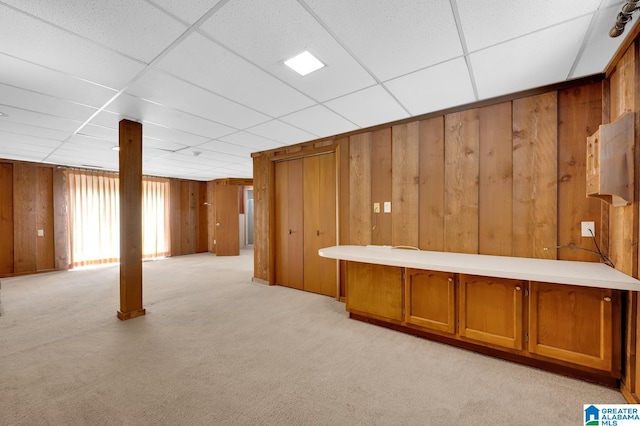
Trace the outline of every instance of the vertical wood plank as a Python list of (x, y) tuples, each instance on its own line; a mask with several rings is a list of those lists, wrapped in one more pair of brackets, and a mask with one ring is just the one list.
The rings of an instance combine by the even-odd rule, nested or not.
[(350, 154), (349, 158), (350, 170), (350, 210), (351, 214), (350, 233), (350, 243), (356, 245), (364, 245), (371, 244), (371, 230), (372, 226), (371, 215), (372, 210), (371, 197), (371, 163), (372, 133), (369, 132), (356, 135), (350, 137)]
[(480, 149), (479, 168), (479, 223), (478, 227), (479, 239), (478, 243), (479, 253), (493, 255), (512, 256), (513, 190), (513, 166), (512, 119), (511, 102), (502, 103), (480, 108), (480, 138), (479, 145)]
[(445, 122), (445, 251), (449, 252), (472, 253), (478, 253), (478, 185), (479, 163), (479, 109), (473, 109), (465, 111), (446, 115)]
[(209, 252), (214, 253), (215, 251), (214, 241), (215, 229), (215, 222), (214, 213), (215, 209), (213, 207), (214, 203), (215, 195), (214, 196), (215, 186), (214, 181), (208, 181), (206, 184), (206, 192), (207, 190), (206, 202), (208, 203), (206, 211), (207, 215), (207, 248)]
[[(637, 277), (638, 259), (638, 202), (637, 198), (633, 204), (625, 207), (609, 207), (610, 230), (610, 257), (618, 269), (627, 274)], [(636, 101), (638, 68), (638, 59), (637, 48), (634, 42), (629, 48), (617, 65), (615, 72), (611, 75), (610, 86), (610, 96), (611, 100), (609, 122), (614, 122), (623, 114), (629, 111), (637, 111)], [(637, 128), (640, 124), (636, 113), (636, 136), (640, 130)], [(636, 161), (636, 177), (637, 175), (638, 164)]]
[(54, 241), (53, 188), (53, 169), (49, 167), (36, 167), (36, 233), (36, 270), (40, 271), (53, 270), (55, 266)]
[(444, 132), (444, 120), (442, 116), (420, 121), (419, 138), (419, 174), (420, 178), (419, 199), (419, 248), (423, 250), (444, 251), (444, 225), (445, 207), (444, 203), (445, 193), (445, 155)]
[[(391, 128), (386, 128), (372, 132), (371, 173), (371, 203), (368, 210), (372, 217), (371, 243), (378, 245), (392, 245), (392, 215), (383, 212), (382, 208), (384, 201), (392, 201), (392, 155)], [(380, 203), (380, 213), (373, 212), (373, 203)]]
[(274, 191), (275, 179), (273, 170), (274, 166), (270, 157), (266, 154), (261, 154), (253, 158), (254, 200), (254, 277), (273, 284), (275, 279), (275, 267), (270, 263), (274, 260), (273, 250), (275, 250), (274, 239), (275, 237), (273, 224), (275, 220), (275, 215), (273, 210), (275, 193)]
[(120, 309), (117, 313), (119, 320), (126, 320), (145, 315), (145, 310), (142, 303), (142, 258), (143, 254), (142, 239), (142, 124), (127, 120), (121, 120), (119, 124), (119, 182), (120, 204)]
[(392, 245), (418, 247), (419, 241), (419, 121), (392, 127), (392, 207), (391, 211), (392, 221)]
[(68, 207), (68, 196), (67, 175), (62, 169), (55, 169), (53, 172), (53, 188), (54, 242), (54, 268), (58, 270), (65, 270), (69, 268), (70, 259), (69, 258), (69, 235), (67, 215)]
[(199, 223), (198, 230), (198, 244), (196, 252), (200, 253), (208, 251), (208, 214), (207, 195), (207, 182), (198, 182), (198, 216)]
[(181, 195), (181, 187), (180, 180), (176, 179), (170, 179), (170, 253), (171, 256), (178, 256), (182, 254), (181, 243), (181, 209), (180, 205)]
[(14, 208), (13, 195), (13, 163), (8, 163), (0, 162), (0, 234), (3, 238), (0, 238), (0, 275), (7, 275), (14, 273), (14, 225), (13, 212)]
[[(350, 177), (349, 154), (350, 156), (349, 138), (345, 138), (336, 139), (337, 151), (339, 158), (339, 187), (338, 191), (339, 203), (339, 237), (337, 243), (341, 245), (350, 244), (350, 219), (351, 215), (350, 208)], [(344, 261), (340, 261), (339, 292), (339, 297), (345, 297), (346, 265)]]
[(289, 196), (289, 166), (290, 162), (285, 161), (275, 163), (274, 200), (274, 214), (275, 220), (274, 224), (275, 234), (274, 244), (275, 252), (275, 284), (287, 284), (289, 281), (289, 232), (288, 210), (289, 206), (288, 202)]
[(557, 256), (557, 187), (557, 92), (552, 92), (544, 94), (513, 100), (513, 256), (553, 259)]
[(192, 254), (193, 220), (191, 206), (192, 195), (189, 181), (182, 180), (180, 183), (180, 227), (181, 231), (180, 250), (180, 255)]
[(299, 289), (303, 289), (304, 271), (304, 259), (303, 255), (304, 251), (304, 226), (303, 181), (304, 164), (302, 159), (297, 159), (289, 161), (289, 180), (288, 213), (288, 226), (291, 231), (289, 235), (289, 250), (288, 254), (289, 262), (289, 281), (288, 285)]
[[(601, 216), (601, 200), (586, 197), (586, 138), (595, 132), (601, 123), (601, 83), (595, 83), (558, 92), (558, 246), (580, 246), (594, 250), (595, 246), (590, 238), (581, 238), (581, 221), (595, 221), (597, 235), (602, 229), (599, 223)], [(583, 250), (560, 248), (557, 257), (562, 260), (599, 261), (599, 256)]]
[(14, 229), (14, 273), (31, 273), (36, 271), (36, 240), (37, 236), (36, 223), (36, 166), (29, 164), (15, 163), (13, 176), (14, 178), (14, 201), (13, 205)]

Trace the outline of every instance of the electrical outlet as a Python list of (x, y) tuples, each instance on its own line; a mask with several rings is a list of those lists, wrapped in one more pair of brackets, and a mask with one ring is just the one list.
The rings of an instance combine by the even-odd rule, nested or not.
[(592, 221), (584, 221), (582, 222), (581, 223), (581, 233), (582, 237), (595, 237), (595, 223)]
[(389, 201), (385, 202), (383, 207), (384, 209), (384, 213), (390, 213), (391, 211), (391, 202)]
[(377, 202), (373, 204), (373, 212), (376, 213), (380, 213), (380, 204), (381, 203)]

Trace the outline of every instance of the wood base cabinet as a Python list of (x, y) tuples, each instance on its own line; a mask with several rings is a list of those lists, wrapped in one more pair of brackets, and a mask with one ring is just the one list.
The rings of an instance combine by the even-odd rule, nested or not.
[(408, 269), (406, 273), (405, 288), (405, 314), (404, 319), (407, 324), (415, 325), (428, 329), (455, 335), (456, 328), (455, 319), (455, 278), (453, 273)]
[(610, 385), (621, 377), (621, 350), (622, 346), (621, 321), (621, 291), (607, 289), (432, 271), (348, 261), (346, 265), (346, 309), (355, 318), (473, 350)]
[(561, 285), (536, 282), (531, 282), (529, 301), (529, 341), (528, 348), (530, 353), (596, 369), (620, 372), (620, 352), (613, 349), (621, 347), (620, 336), (620, 317), (613, 312), (620, 312), (620, 293), (614, 290)]

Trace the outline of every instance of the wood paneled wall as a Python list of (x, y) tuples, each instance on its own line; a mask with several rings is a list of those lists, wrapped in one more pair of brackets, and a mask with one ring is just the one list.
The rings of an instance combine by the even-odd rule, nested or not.
[[(635, 112), (635, 141), (633, 141), (635, 153), (635, 172), (634, 201), (627, 207), (615, 207), (607, 205), (603, 210), (603, 218), (608, 219), (609, 233), (609, 242), (608, 246), (609, 256), (619, 270), (635, 277), (639, 277), (638, 264), (639, 248), (640, 170), (640, 65), (639, 42), (637, 37), (608, 72), (608, 77), (603, 86), (603, 110), (602, 119), (603, 123), (613, 123), (623, 114), (630, 111)], [(627, 402), (640, 403), (640, 379), (638, 361), (640, 346), (638, 315), (640, 308), (637, 292), (627, 292), (626, 315), (626, 333), (625, 338), (626, 342), (622, 390)]]
[(49, 166), (42, 166), (31, 163), (4, 161), (0, 163), (0, 232), (2, 236), (0, 243), (0, 276), (7, 276), (68, 268), (68, 233), (66, 215), (67, 193), (64, 174), (62, 170)]
[[(586, 137), (602, 123), (602, 82), (596, 82), (495, 103), (410, 122), (405, 121), (327, 141), (340, 146), (340, 244), (381, 244), (415, 246), (425, 250), (594, 261), (599, 258), (588, 251), (555, 246), (579, 246), (591, 249), (595, 247), (590, 239), (581, 237), (580, 221), (595, 221), (598, 234), (607, 233), (601, 200), (587, 198), (585, 189)], [(254, 156), (254, 175), (256, 180), (255, 277), (267, 280), (273, 267), (272, 240), (270, 236), (270, 205), (273, 196), (272, 161), (275, 150)], [(391, 213), (383, 213), (384, 201), (391, 201)], [(381, 213), (373, 212), (374, 203), (380, 203)], [(606, 241), (607, 235), (600, 235), (600, 241)]]

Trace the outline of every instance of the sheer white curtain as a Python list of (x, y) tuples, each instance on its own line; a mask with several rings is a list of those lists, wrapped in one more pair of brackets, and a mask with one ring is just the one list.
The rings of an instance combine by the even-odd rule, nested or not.
[[(119, 179), (116, 173), (71, 170), (66, 172), (69, 191), (69, 226), (71, 267), (118, 262), (120, 253), (119, 225)], [(147, 258), (169, 256), (169, 217), (168, 213), (169, 199), (169, 179), (143, 177), (143, 216), (142, 220), (143, 232), (143, 257)]]
[(161, 178), (150, 178), (144, 177), (143, 182), (143, 257), (147, 258), (162, 257), (170, 255), (170, 242), (169, 197), (169, 180)]

